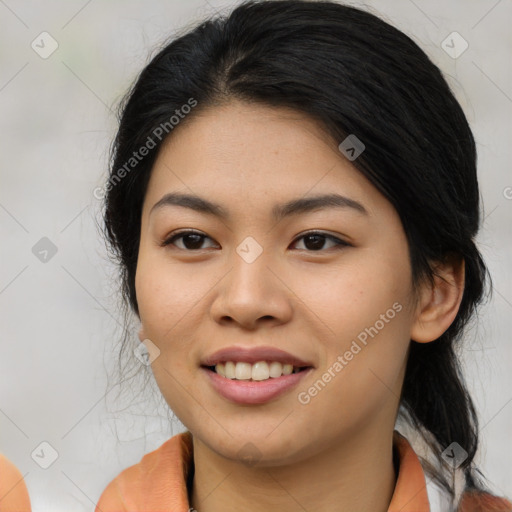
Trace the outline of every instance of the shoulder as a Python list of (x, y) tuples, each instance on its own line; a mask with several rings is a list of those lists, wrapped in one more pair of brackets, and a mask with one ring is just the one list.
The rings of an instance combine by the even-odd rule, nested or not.
[(0, 512), (7, 512), (15, 510), (21, 512), (30, 512), (31, 508), (28, 492), (23, 476), (14, 464), (8, 459), (4, 455), (0, 454)]
[(512, 503), (507, 499), (503, 497), (499, 497), (487, 492), (472, 490), (466, 490), (463, 494), (456, 512), (512, 512)]
[(103, 492), (97, 505), (96, 511), (108, 512), (135, 511), (142, 510), (141, 506), (147, 507), (150, 501), (155, 501), (155, 506), (161, 506), (162, 502), (167, 504), (171, 501), (186, 496), (185, 478), (188, 471), (192, 455), (192, 440), (190, 432), (185, 432), (174, 436), (155, 450), (143, 456), (139, 462), (123, 470), (115, 479), (110, 482)]
[[(423, 458), (418, 458), (424, 470), (429, 505), (431, 512), (451, 511), (454, 512), (512, 512), (512, 502), (504, 497), (500, 497), (481, 489), (471, 488), (464, 488), (465, 482), (464, 476), (462, 472), (458, 472), (454, 480), (459, 483), (455, 485), (455, 498), (451, 495), (449, 491), (437, 483), (434, 475), (432, 466)], [(408, 439), (397, 430), (394, 430), (394, 441), (398, 449), (403, 457), (407, 454), (412, 458), (412, 453), (415, 453)], [(454, 511), (453, 504), (454, 499), (458, 505)]]

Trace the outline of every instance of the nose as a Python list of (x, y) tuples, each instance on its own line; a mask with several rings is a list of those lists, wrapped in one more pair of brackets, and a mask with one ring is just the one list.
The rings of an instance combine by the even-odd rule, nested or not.
[(269, 326), (273, 324), (277, 325), (289, 321), (292, 316), (293, 310), (292, 304), (293, 296), (290, 286), (286, 281), (282, 268), (264, 252), (252, 262), (248, 262), (235, 251), (230, 261), (231, 269), (219, 285), (215, 299), (211, 306), (211, 315), (216, 322), (227, 325), (231, 323), (237, 324), (245, 329), (252, 330), (257, 329), (259, 325), (265, 324)]

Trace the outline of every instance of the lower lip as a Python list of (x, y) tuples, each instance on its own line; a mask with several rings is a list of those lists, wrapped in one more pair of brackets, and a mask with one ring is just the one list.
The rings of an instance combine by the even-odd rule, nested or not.
[(313, 368), (309, 368), (300, 372), (260, 381), (240, 380), (230, 379), (222, 376), (213, 371), (203, 368), (202, 369), (207, 375), (214, 389), (223, 397), (233, 402), (240, 404), (263, 404), (281, 395), (295, 387)]

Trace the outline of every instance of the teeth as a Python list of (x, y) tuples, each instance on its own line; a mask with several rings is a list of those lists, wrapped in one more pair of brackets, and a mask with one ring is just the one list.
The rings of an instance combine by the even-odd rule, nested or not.
[(275, 378), (280, 377), (282, 374), (283, 367), (281, 363), (277, 362), (271, 362), (269, 366), (269, 373), (270, 377)]
[(270, 375), (269, 366), (267, 362), (262, 361), (262, 362), (255, 363), (252, 367), (252, 380), (258, 381), (265, 380), (269, 379)]
[(235, 368), (235, 378), (238, 380), (250, 380), (252, 375), (251, 368), (251, 364), (247, 363), (239, 362), (237, 362)]
[[(229, 378), (230, 379), (234, 379), (235, 377), (235, 364), (232, 362), (226, 362), (224, 367), (225, 373), (225, 377)], [(216, 367), (216, 372), (217, 370), (217, 365)]]
[(229, 361), (224, 363), (220, 363), (215, 366), (215, 371), (220, 375), (229, 379), (261, 381), (271, 378), (277, 378), (283, 375), (288, 375), (299, 372), (299, 368), (294, 368), (292, 364), (282, 364), (276, 361), (272, 362), (261, 361), (254, 364), (243, 362), (237, 362)]
[(221, 375), (225, 377), (226, 377), (225, 369), (225, 365), (221, 363), (220, 362), (217, 366), (216, 364), (216, 372)]
[(289, 364), (285, 364), (284, 366), (283, 364), (283, 375), (288, 375), (292, 374), (293, 370), (293, 365)]

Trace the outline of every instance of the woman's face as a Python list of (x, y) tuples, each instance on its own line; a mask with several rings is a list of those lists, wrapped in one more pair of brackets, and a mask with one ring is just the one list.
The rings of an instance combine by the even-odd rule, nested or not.
[[(149, 339), (160, 352), (151, 365), (157, 382), (170, 407), (196, 438), (219, 454), (234, 460), (254, 457), (262, 464), (277, 465), (301, 460), (359, 433), (394, 427), (412, 326), (415, 318), (407, 240), (395, 208), (349, 162), (326, 136), (314, 122), (294, 111), (233, 102), (228, 105), (209, 109), (177, 128), (163, 146), (152, 171), (143, 208), (136, 286), (141, 323), (140, 340)], [(199, 208), (199, 201), (161, 201), (168, 194), (186, 194), (219, 206), (210, 211)], [(310, 209), (312, 199), (331, 195), (331, 200)], [(265, 377), (289, 372), (289, 364), (302, 371), (289, 375)], [(177, 233), (191, 230), (202, 235), (177, 237)], [(207, 367), (231, 361), (217, 369), (228, 378)]]

